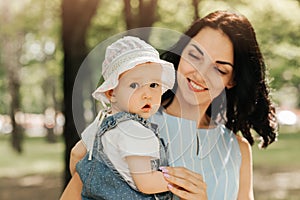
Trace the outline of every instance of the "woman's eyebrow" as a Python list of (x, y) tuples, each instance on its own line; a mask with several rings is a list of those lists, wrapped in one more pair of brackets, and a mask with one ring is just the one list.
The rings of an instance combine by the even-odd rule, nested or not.
[(216, 61), (216, 63), (222, 64), (226, 64), (232, 66), (230, 67), (234, 67), (234, 65), (229, 62), (225, 61)]
[(194, 44), (190, 44), (202, 55), (204, 55), (203, 51), (197, 46)]

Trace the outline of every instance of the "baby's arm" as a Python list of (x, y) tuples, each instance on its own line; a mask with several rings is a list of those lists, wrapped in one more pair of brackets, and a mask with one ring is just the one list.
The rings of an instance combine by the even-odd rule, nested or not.
[(165, 180), (162, 172), (158, 171), (153, 171), (151, 168), (151, 157), (145, 156), (127, 156), (126, 159), (127, 162), (133, 179), (138, 190), (146, 194), (152, 194), (164, 192), (168, 191), (167, 185), (168, 185), (167, 181)]
[(87, 151), (85, 145), (84, 145), (82, 140), (80, 140), (80, 142), (79, 140), (73, 148), (72, 148), (70, 156), (70, 160), (69, 167), (71, 175), (73, 175), (76, 171), (76, 165), (78, 161), (82, 159), (85, 155)]

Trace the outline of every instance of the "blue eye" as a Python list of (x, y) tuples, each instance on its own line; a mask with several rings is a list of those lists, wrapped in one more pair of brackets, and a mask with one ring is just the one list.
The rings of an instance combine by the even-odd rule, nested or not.
[(157, 83), (151, 83), (150, 86), (151, 88), (155, 88), (159, 86), (159, 84)]
[(130, 86), (131, 88), (135, 89), (139, 87), (139, 84), (135, 82), (133, 83), (131, 83)]

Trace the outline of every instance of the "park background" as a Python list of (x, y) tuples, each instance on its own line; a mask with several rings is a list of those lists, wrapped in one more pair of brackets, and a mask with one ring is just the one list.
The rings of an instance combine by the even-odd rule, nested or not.
[[(245, 15), (253, 25), (269, 70), (272, 97), (276, 104), (280, 125), (278, 141), (266, 149), (259, 149), (257, 141), (253, 147), (254, 173), (254, 188), (256, 200), (275, 199), (285, 200), (300, 199), (300, 159), (299, 155), (300, 145), (300, 69), (300, 0), (235, 0), (227, 1), (205, 0), (21, 0), (0, 1), (0, 142), (0, 200), (26, 199), (58, 199), (69, 175), (66, 166), (70, 149), (79, 138), (73, 120), (71, 102), (74, 81), (79, 67), (91, 49), (110, 36), (138, 27), (158, 27), (184, 32), (196, 17), (202, 17), (216, 9), (237, 11)], [(91, 120), (93, 108), (91, 101), (82, 99), (81, 103), (83, 127)]]

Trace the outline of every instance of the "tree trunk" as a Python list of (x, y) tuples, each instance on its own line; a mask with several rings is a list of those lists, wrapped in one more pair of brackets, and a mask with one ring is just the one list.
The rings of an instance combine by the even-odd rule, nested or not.
[(124, 13), (126, 25), (127, 30), (131, 30), (130, 32), (131, 35), (136, 36), (146, 41), (150, 40), (149, 39), (150, 33), (151, 32), (143, 30), (142, 32), (137, 29), (138, 30), (132, 30), (133, 29), (143, 27), (152, 27), (153, 23), (157, 20), (156, 12), (157, 4), (157, 0), (139, 0), (139, 5), (136, 12), (130, 5), (131, 0), (124, 0)]
[(20, 111), (20, 97), (19, 93), (20, 87), (20, 83), (18, 73), (19, 75), (19, 70), (14, 67), (9, 67), (9, 76), (8, 74), (9, 80), (9, 89), (11, 97), (11, 102), (10, 115), (12, 122), (12, 136), (11, 140), (13, 149), (19, 153), (22, 153), (22, 144), (23, 134), (23, 130), (21, 126), (16, 120), (16, 113)]
[[(66, 148), (65, 151), (65, 187), (71, 178), (69, 168), (70, 152), (72, 148), (79, 139), (78, 132), (81, 132), (85, 124), (83, 112), (82, 92), (82, 88), (73, 88), (74, 82), (79, 68), (87, 54), (86, 39), (86, 34), (92, 18), (96, 12), (100, 0), (63, 0), (62, 5), (62, 39), (64, 55), (64, 69), (63, 88), (64, 92), (63, 111), (65, 118), (64, 132), (63, 134)], [(77, 112), (75, 117), (80, 124), (75, 125), (73, 115), (72, 105), (76, 107)], [(76, 95), (76, 102), (72, 102), (72, 95)], [(77, 130), (76, 127), (80, 127), (80, 130)]]
[[(15, 115), (20, 109), (20, 96), (19, 92), (20, 88), (20, 81), (19, 72), (21, 67), (18, 60), (20, 58), (22, 45), (24, 38), (24, 34), (17, 32), (12, 33), (14, 34), (4, 33), (3, 37), (6, 40), (1, 41), (3, 47), (1, 50), (3, 61), (2, 61), (7, 73), (9, 89), (9, 93), (11, 97), (10, 108), (10, 117), (12, 121), (12, 134), (11, 141), (13, 149), (19, 153), (22, 153), (22, 148), (23, 130), (20, 124), (16, 120)], [(5, 24), (10, 24), (14, 19), (9, 6), (4, 3), (1, 8), (1, 15), (2, 19)]]
[(20, 123), (17, 123), (16, 118), (16, 113), (21, 110), (20, 109), (20, 96), (19, 92), (20, 88), (20, 82), (19, 71), (21, 67), (20, 67), (17, 59), (19, 58), (20, 53), (21, 49), (21, 45), (20, 44), (22, 40), (22, 36), (16, 36), (20, 39), (9, 39), (9, 35), (4, 42), (3, 54), (5, 59), (3, 61), (7, 71), (8, 77), (9, 88), (9, 92), (11, 97), (10, 110), (10, 117), (12, 121), (12, 136), (11, 140), (13, 149), (19, 153), (23, 152), (22, 151), (22, 148), (23, 130)]
[(13, 149), (19, 153), (22, 153), (22, 144), (23, 134), (23, 130), (21, 126), (16, 120), (16, 113), (20, 111), (20, 96), (19, 94), (20, 84), (19, 80), (13, 78), (14, 75), (15, 77), (17, 73), (18, 75), (18, 69), (14, 70), (9, 70), (9, 89), (11, 97), (11, 102), (10, 115), (12, 122), (12, 136), (11, 140)]
[(200, 2), (200, 0), (193, 0), (194, 14), (194, 20), (198, 19), (200, 17), (199, 12), (198, 6)]
[(46, 135), (46, 141), (50, 143), (55, 143), (57, 139), (55, 134), (56, 118), (56, 113), (58, 109), (57, 104), (55, 82), (55, 78), (51, 76), (48, 76), (44, 81), (42, 85), (44, 97), (48, 100), (43, 101), (44, 117), (44, 128), (45, 126), (47, 132)]

